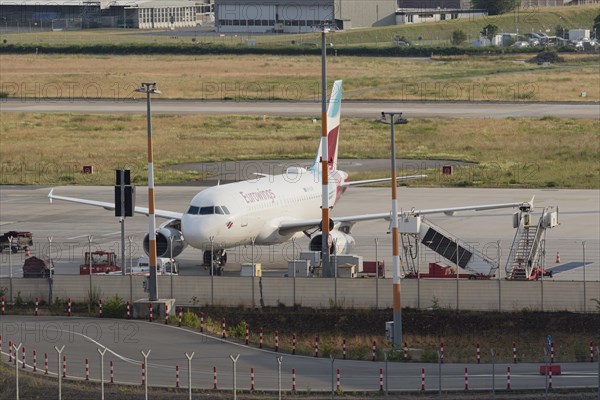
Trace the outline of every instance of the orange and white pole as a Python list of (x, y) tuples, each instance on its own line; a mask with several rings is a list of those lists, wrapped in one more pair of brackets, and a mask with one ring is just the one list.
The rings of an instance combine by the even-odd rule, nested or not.
[(327, 79), (326, 56), (326, 26), (323, 27), (321, 39), (322, 55), (321, 88), (321, 143), (322, 203), (321, 207), (322, 211), (322, 224), (321, 228), (322, 234), (321, 238), (322, 266), (323, 276), (328, 277), (332, 275), (329, 270), (329, 249), (330, 235), (329, 222), (330, 218), (328, 180), (329, 176), (328, 157), (329, 152), (328, 147), (327, 104)]
[(142, 82), (141, 87), (135, 90), (138, 92), (146, 93), (147, 99), (147, 135), (148, 139), (147, 143), (148, 151), (148, 194), (149, 238), (148, 250), (149, 260), (149, 300), (154, 301), (158, 300), (157, 295), (158, 291), (157, 286), (157, 262), (156, 239), (155, 199), (154, 192), (153, 150), (152, 137), (151, 108), (151, 94), (160, 94), (160, 91), (157, 90), (156, 83)]

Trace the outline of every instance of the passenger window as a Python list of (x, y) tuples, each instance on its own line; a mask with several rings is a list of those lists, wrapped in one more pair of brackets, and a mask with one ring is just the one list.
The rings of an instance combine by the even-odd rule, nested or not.
[(187, 212), (189, 214), (195, 215), (198, 214), (199, 208), (200, 207), (194, 206), (190, 206)]

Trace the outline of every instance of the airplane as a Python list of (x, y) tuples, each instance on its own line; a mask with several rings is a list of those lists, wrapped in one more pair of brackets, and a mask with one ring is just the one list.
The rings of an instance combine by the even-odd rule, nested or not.
[[(288, 167), (285, 173), (277, 175), (260, 174), (254, 179), (214, 186), (203, 190), (194, 196), (185, 212), (175, 212), (156, 209), (155, 216), (169, 219), (156, 230), (157, 257), (176, 257), (189, 245), (203, 252), (204, 265), (216, 265), (220, 274), (227, 261), (227, 249), (247, 245), (268, 245), (279, 244), (304, 235), (310, 238), (309, 247), (310, 251), (321, 251), (321, 213), (322, 177), (321, 144), (309, 168)], [(327, 113), (328, 128), (329, 203), (332, 208), (341, 198), (348, 187), (391, 181), (391, 177), (350, 182), (346, 172), (337, 169), (342, 91), (342, 80), (334, 81)], [(350, 233), (354, 223), (370, 220), (392, 220), (389, 212), (330, 218), (330, 254), (347, 254), (356, 242)], [(531, 202), (521, 202), (436, 209), (432, 210), (413, 210), (397, 215), (422, 215), (434, 213), (444, 213), (450, 215), (458, 211), (474, 210), (473, 211), (514, 207), (533, 208), (533, 198)], [(105, 202), (53, 195), (53, 188), (48, 195), (49, 200), (59, 200), (101, 207), (114, 211), (114, 203)], [(427, 175), (399, 176), (398, 181), (423, 178)], [(135, 207), (135, 212), (148, 215), (148, 208)], [(143, 241), (144, 250), (148, 253), (148, 234)]]

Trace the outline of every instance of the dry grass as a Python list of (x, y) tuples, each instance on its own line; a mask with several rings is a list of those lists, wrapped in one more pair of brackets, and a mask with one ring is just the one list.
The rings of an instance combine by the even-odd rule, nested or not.
[[(398, 157), (479, 161), (479, 166), (460, 169), (451, 177), (441, 177), (436, 170), (418, 185), (443, 185), (509, 187), (518, 186), (538, 186), (580, 188), (598, 188), (600, 173), (598, 158), (600, 147), (599, 121), (561, 119), (547, 117), (540, 119), (521, 119), (509, 118), (501, 121), (472, 119), (462, 120), (414, 119), (402, 129), (402, 135), (398, 135)], [(0, 184), (112, 184), (115, 169), (125, 167), (131, 168), (134, 184), (144, 184), (146, 180), (146, 128), (144, 115), (96, 115), (3, 113), (0, 123), (0, 157), (2, 161)], [(201, 178), (197, 173), (159, 169), (163, 166), (192, 162), (251, 159), (313, 158), (321, 129), (308, 118), (287, 118), (269, 117), (265, 124), (259, 116), (222, 117), (199, 115), (158, 115), (153, 118), (155, 163), (159, 168), (156, 178), (159, 185)], [(389, 158), (389, 127), (374, 121), (348, 118), (342, 121), (341, 158)], [(91, 176), (80, 174), (82, 165), (93, 164), (97, 173)], [(357, 179), (372, 177), (372, 173), (366, 171), (351, 177)]]
[[(141, 81), (157, 81), (164, 98), (241, 99), (320, 99), (320, 58), (313, 56), (296, 57), (212, 55), (200, 56), (103, 56), (81, 55), (11, 55), (1, 54), (0, 59), (1, 90), (16, 98), (97, 98), (128, 99), (137, 95), (133, 91)], [(344, 79), (345, 99), (453, 100), (476, 101), (600, 101), (600, 77), (597, 73), (599, 58), (582, 55), (567, 56), (567, 63), (546, 68), (521, 61), (529, 55), (487, 57), (438, 57), (420, 60), (399, 58), (329, 57), (328, 73), (330, 79)], [(587, 92), (587, 98), (580, 97), (581, 92)]]

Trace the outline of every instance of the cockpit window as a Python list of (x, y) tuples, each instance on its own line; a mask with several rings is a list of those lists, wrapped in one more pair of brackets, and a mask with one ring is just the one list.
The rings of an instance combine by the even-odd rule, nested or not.
[(195, 215), (198, 214), (199, 208), (200, 207), (194, 206), (190, 206), (187, 212), (189, 214)]
[(212, 206), (208, 206), (210, 207), (201, 207), (199, 213), (199, 215), (205, 215), (214, 214), (214, 207)]
[(230, 212), (226, 206), (222, 206), (222, 208), (224, 212), (224, 213), (229, 215), (230, 213)]
[(223, 215), (224, 213), (221, 207), (220, 206), (216, 206), (215, 209), (215, 213), (218, 214)]

